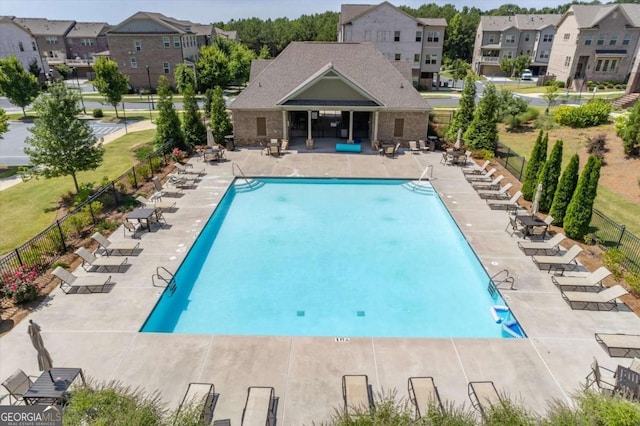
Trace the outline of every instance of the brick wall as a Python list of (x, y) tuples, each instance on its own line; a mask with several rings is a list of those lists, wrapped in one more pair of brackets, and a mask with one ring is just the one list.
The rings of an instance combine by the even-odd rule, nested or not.
[[(383, 142), (391, 142), (395, 143), (400, 142), (402, 143), (411, 140), (426, 139), (428, 120), (428, 112), (379, 112), (378, 141)], [(404, 118), (404, 129), (402, 137), (394, 137), (395, 118)]]
[[(233, 110), (234, 140), (235, 144), (239, 146), (256, 146), (267, 143), (270, 139), (274, 138), (279, 139), (283, 138), (282, 117), (282, 112), (278, 110), (277, 111), (247, 110)], [(264, 117), (266, 120), (266, 136), (257, 137), (257, 117)]]

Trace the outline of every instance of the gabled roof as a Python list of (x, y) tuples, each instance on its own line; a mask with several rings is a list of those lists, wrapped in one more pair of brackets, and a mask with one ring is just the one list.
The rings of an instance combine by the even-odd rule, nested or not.
[(0, 16), (0, 23), (7, 24), (15, 25), (17, 27), (21, 30), (27, 33), (29, 36), (34, 37), (34, 36), (29, 29), (14, 20), (16, 18), (13, 16)]
[(31, 31), (32, 34), (36, 36), (65, 36), (75, 23), (75, 21), (69, 20), (50, 20), (43, 18), (16, 18), (13, 20)]
[(606, 17), (615, 11), (619, 11), (625, 15), (630, 24), (636, 27), (640, 27), (640, 4), (623, 4), (589, 5), (572, 5), (563, 16), (558, 25), (568, 16), (573, 15), (579, 28), (590, 28), (596, 25)]
[(210, 25), (198, 24), (194, 24), (191, 26), (191, 30), (199, 36), (211, 36), (213, 30), (213, 26), (209, 24)]
[(214, 27), (214, 33), (216, 37), (225, 38), (223, 39), (238, 40), (237, 31), (233, 30), (228, 31), (221, 29), (217, 27)]
[(480, 24), (483, 31), (505, 31), (510, 28), (516, 28), (520, 30), (540, 30), (547, 27), (556, 25), (560, 20), (562, 15), (556, 14), (517, 14), (513, 16), (491, 16), (485, 15), (480, 17)]
[(447, 22), (445, 18), (416, 18), (418, 22), (426, 26), (442, 26), (447, 27)]
[(118, 24), (108, 31), (109, 34), (142, 34), (146, 33), (153, 34), (165, 33), (176, 34), (194, 34), (195, 32), (192, 27), (201, 24), (195, 24), (189, 21), (184, 20), (180, 20), (157, 13), (147, 12), (138, 12)]
[[(250, 83), (232, 104), (231, 109), (271, 109), (278, 108), (278, 103), (295, 93), (329, 72), (333, 72), (347, 85), (358, 88), (358, 92), (389, 109), (408, 110), (425, 110), (429, 108), (428, 104), (413, 87), (411, 83), (386, 59), (372, 43), (300, 42), (292, 42), (282, 51), (278, 57), (272, 60), (256, 75), (252, 73)], [(257, 65), (253, 70), (259, 70)]]
[[(416, 23), (426, 25), (442, 25), (446, 26), (446, 20), (442, 18), (415, 18), (387, 1), (381, 3), (376, 5), (346, 4), (341, 5), (340, 20), (341, 25), (347, 24), (381, 7), (387, 6), (393, 9), (399, 13), (415, 21)], [(430, 23), (431, 19), (435, 23)]]
[(72, 29), (69, 32), (65, 37), (78, 38), (96, 38), (110, 26), (104, 22), (76, 22)]
[(251, 61), (250, 76), (250, 81), (251, 81), (255, 78), (272, 62), (273, 62), (273, 59), (256, 59)]

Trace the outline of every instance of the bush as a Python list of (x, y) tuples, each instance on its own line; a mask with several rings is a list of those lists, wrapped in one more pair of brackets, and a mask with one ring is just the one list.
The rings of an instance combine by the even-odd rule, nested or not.
[(595, 99), (579, 107), (571, 107), (567, 105), (562, 105), (556, 108), (553, 114), (556, 121), (561, 124), (576, 128), (581, 128), (601, 125), (607, 123), (609, 119), (609, 115), (611, 111), (611, 104), (601, 100)]
[(0, 290), (5, 297), (12, 298), (16, 304), (26, 303), (36, 299), (39, 295), (40, 287), (35, 282), (39, 275), (37, 268), (32, 266), (21, 265), (16, 272), (7, 274), (0, 279)]
[(625, 256), (618, 248), (612, 248), (605, 251), (602, 256), (603, 265), (609, 270), (616, 281), (622, 280), (625, 270), (623, 263)]
[(606, 146), (606, 134), (600, 134), (588, 139), (586, 146), (588, 154), (592, 154), (602, 162), (602, 165), (605, 165), (604, 158), (605, 154), (608, 150)]
[(528, 107), (526, 111), (523, 113), (518, 115), (517, 118), (522, 123), (524, 123), (536, 120), (539, 116), (540, 113), (538, 109), (532, 107)]
[(103, 110), (99, 108), (97, 108), (92, 111), (93, 118), (102, 118), (104, 115)]
[(553, 116), (548, 114), (543, 114), (537, 118), (534, 124), (534, 128), (539, 129), (544, 131), (548, 131), (557, 127), (557, 123), (555, 121)]
[(640, 272), (635, 271), (631, 271), (626, 274), (625, 274), (624, 278), (627, 283), (631, 289), (633, 293), (634, 293), (639, 296), (640, 296)]

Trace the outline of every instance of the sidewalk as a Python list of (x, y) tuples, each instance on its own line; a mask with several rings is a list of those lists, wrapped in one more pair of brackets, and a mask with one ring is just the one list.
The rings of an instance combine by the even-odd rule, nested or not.
[[(124, 128), (109, 134), (101, 138), (103, 144), (107, 144), (123, 136), (129, 132), (137, 132), (145, 130), (155, 129), (156, 125), (149, 120), (144, 120), (128, 125), (126, 129)], [(20, 176), (16, 175), (6, 178), (0, 179), (0, 191), (7, 189), (22, 182)]]

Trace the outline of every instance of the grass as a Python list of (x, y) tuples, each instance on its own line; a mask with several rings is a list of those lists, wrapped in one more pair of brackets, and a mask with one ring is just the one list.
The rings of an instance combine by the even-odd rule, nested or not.
[[(47, 179), (42, 178), (30, 180), (0, 192), (0, 203), (3, 207), (0, 211), (0, 229), (13, 231), (0, 233), (0, 253), (4, 253), (18, 246), (37, 234), (51, 224), (56, 219), (59, 201), (62, 196), (70, 192), (74, 192), (73, 180), (70, 176)], [(113, 179), (121, 175), (136, 163), (132, 148), (152, 141), (156, 130), (147, 130), (141, 132), (131, 133), (105, 145), (105, 152), (103, 164), (96, 170), (78, 173), (78, 183), (94, 182), (98, 184), (106, 177)]]

